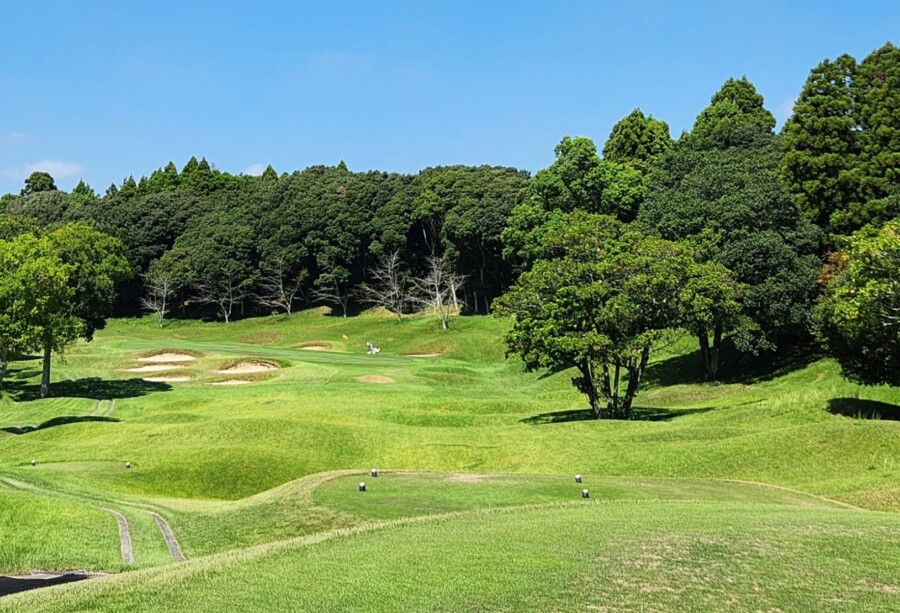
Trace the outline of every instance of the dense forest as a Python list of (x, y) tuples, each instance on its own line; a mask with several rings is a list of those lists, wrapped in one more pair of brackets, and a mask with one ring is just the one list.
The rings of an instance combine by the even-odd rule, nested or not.
[[(616, 124), (600, 150), (590, 138), (565, 136), (557, 146), (555, 162), (534, 174), (513, 168), (456, 166), (429, 168), (414, 175), (375, 171), (351, 172), (344, 163), (279, 174), (270, 166), (259, 176), (235, 176), (218, 170), (205, 159), (192, 158), (180, 169), (172, 162), (146, 175), (109, 186), (102, 195), (83, 182), (66, 194), (47, 173), (32, 173), (20, 193), (2, 196), (4, 258), (23, 267), (30, 256), (51, 258), (79, 301), (78, 322), (58, 340), (26, 341), (27, 334), (3, 332), (3, 352), (35, 343), (49, 352), (100, 324), (99, 294), (108, 313), (185, 317), (234, 318), (324, 304), (343, 317), (376, 304), (397, 314), (427, 308), (489, 314), (497, 305), (518, 319), (509, 344), (532, 368), (586, 367), (577, 385), (588, 393), (614, 381), (595, 382), (591, 363), (614, 364), (617, 389), (620, 369), (636, 387), (651, 347), (665, 328), (680, 327), (698, 338), (706, 378), (718, 378), (724, 338), (743, 354), (775, 351), (820, 337), (837, 353), (859, 355), (867, 334), (851, 328), (840, 292), (880, 274), (887, 294), (874, 299), (885, 315), (871, 315), (891, 344), (900, 335), (897, 266), (872, 271), (859, 262), (871, 242), (882, 241), (881, 265), (898, 256), (896, 219), (900, 216), (900, 50), (889, 42), (859, 62), (847, 54), (814, 66), (782, 130), (749, 79), (729, 79), (699, 113), (691, 130), (672, 140), (667, 123), (636, 109)], [(561, 326), (582, 326), (607, 340), (589, 348), (561, 350), (553, 331), (537, 345), (528, 318), (549, 319), (566, 314)], [(614, 294), (583, 296), (567, 305), (544, 300), (597, 278), (618, 279)], [(91, 242), (92, 231), (122, 244), (102, 246), (91, 271), (74, 253), (59, 250), (66, 240)], [(857, 363), (850, 371), (863, 381), (890, 381), (898, 359), (885, 354), (876, 370)], [(86, 291), (86, 277), (109, 279), (110, 286)], [(4, 310), (24, 287), (7, 282)], [(673, 296), (666, 308), (648, 307), (650, 296)], [(635, 274), (655, 281), (631, 287)]]

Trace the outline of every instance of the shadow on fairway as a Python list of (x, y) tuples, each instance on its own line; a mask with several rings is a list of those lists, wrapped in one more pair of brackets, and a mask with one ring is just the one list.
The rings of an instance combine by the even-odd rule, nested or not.
[[(598, 421), (593, 411), (589, 409), (578, 409), (576, 410), (560, 411), (540, 414), (520, 420), (521, 423), (532, 425), (541, 425), (582, 421)], [(673, 409), (654, 407), (633, 407), (631, 421), (668, 421), (684, 415), (701, 413), (713, 410), (712, 408), (680, 409)]]
[(121, 421), (117, 418), (98, 416), (59, 416), (46, 421), (36, 426), (12, 426), (0, 428), (0, 431), (5, 431), (12, 434), (17, 435), (25, 434), (36, 431), (69, 424), (87, 422), (109, 422), (116, 423)]
[[(821, 358), (820, 354), (809, 348), (801, 347), (778, 354), (767, 353), (756, 356), (739, 354), (730, 342), (725, 341), (722, 352), (719, 383), (751, 384), (773, 380), (805, 367)], [(704, 374), (702, 358), (699, 350), (689, 353), (676, 356), (650, 364), (646, 370), (643, 381), (648, 388), (665, 387), (681, 384), (704, 384)]]
[[(74, 380), (53, 382), (50, 386), (50, 397), (69, 397), (111, 400), (144, 396), (156, 392), (165, 392), (173, 389), (171, 385), (161, 382), (149, 382), (139, 378), (135, 378), (124, 380), (105, 380), (98, 377), (90, 377)], [(7, 382), (6, 387), (8, 392), (15, 400), (20, 402), (40, 399), (40, 385), (31, 381), (27, 383), (15, 380)]]
[(900, 406), (878, 401), (853, 398), (835, 398), (828, 401), (828, 411), (833, 414), (854, 418), (863, 419), (875, 419), (900, 421)]
[(0, 576), (0, 596), (4, 596), (34, 589), (89, 579), (91, 575), (76, 573), (67, 573), (65, 574), (44, 576), (22, 577), (14, 577)]

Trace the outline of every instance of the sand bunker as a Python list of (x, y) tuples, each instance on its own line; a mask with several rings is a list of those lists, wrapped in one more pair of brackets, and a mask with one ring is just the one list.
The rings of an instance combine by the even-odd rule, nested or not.
[(156, 383), (185, 382), (191, 380), (191, 377), (185, 376), (176, 376), (168, 377), (162, 376), (164, 377), (151, 377), (143, 378), (142, 380), (147, 382)]
[(192, 355), (181, 353), (176, 353), (166, 353), (158, 354), (146, 357), (139, 358), (136, 360), (142, 362), (159, 363), (182, 362), (189, 362), (194, 361), (198, 358)]
[(356, 377), (356, 380), (363, 383), (382, 384), (388, 384), (396, 382), (393, 378), (387, 376), (379, 375), (364, 375), (362, 376)]
[(248, 384), (253, 382), (248, 380), (236, 379), (229, 379), (224, 381), (214, 382), (209, 385), (220, 386), (227, 386)]
[(182, 366), (174, 364), (151, 364), (149, 365), (124, 370), (124, 372), (140, 373), (145, 372), (158, 372), (178, 369)]
[(277, 370), (278, 366), (274, 363), (261, 361), (244, 361), (233, 365), (225, 369), (215, 371), (216, 373), (223, 374), (247, 374), (265, 372)]
[(314, 343), (312, 344), (305, 344), (297, 346), (298, 349), (318, 351), (325, 351), (330, 349), (329, 345), (318, 343)]

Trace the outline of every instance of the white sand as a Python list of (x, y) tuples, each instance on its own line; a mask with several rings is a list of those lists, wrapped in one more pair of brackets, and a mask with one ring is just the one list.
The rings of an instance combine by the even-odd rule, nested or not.
[(175, 364), (152, 364), (124, 370), (124, 372), (131, 372), (135, 373), (148, 372), (158, 372), (178, 369), (182, 367), (182, 366)]
[(330, 346), (323, 344), (309, 344), (307, 345), (301, 345), (297, 347), (299, 349), (317, 351), (322, 351), (329, 350)]
[(147, 382), (158, 383), (181, 382), (191, 381), (191, 377), (186, 376), (166, 377), (151, 377), (143, 378), (142, 380)]
[(177, 362), (187, 362), (196, 361), (196, 357), (188, 354), (178, 353), (164, 353), (136, 359), (137, 361), (154, 363)]
[(238, 379), (231, 379), (227, 380), (211, 383), (211, 385), (218, 386), (223, 386), (240, 385), (252, 383), (251, 381)]
[(255, 361), (248, 361), (244, 362), (240, 362), (226, 369), (214, 371), (217, 373), (222, 374), (245, 374), (265, 372), (277, 370), (278, 366), (269, 362)]

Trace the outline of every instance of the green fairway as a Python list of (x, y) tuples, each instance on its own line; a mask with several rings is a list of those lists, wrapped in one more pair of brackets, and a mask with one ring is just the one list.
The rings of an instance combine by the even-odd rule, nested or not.
[[(549, 377), (523, 374), (519, 363), (503, 360), (505, 322), (487, 317), (458, 318), (446, 333), (430, 318), (395, 321), (371, 315), (344, 319), (312, 312), (229, 323), (175, 322), (161, 330), (149, 320), (115, 320), (90, 343), (79, 343), (54, 367), (53, 398), (36, 399), (37, 360), (13, 363), (0, 410), (0, 572), (79, 569), (130, 573), (0, 600), (0, 609), (199, 610), (347, 609), (394, 610), (401, 594), (414, 610), (640, 608), (676, 610), (799, 608), (889, 610), (896, 605), (900, 531), (900, 422), (865, 418), (873, 407), (886, 414), (900, 402), (897, 388), (856, 386), (841, 379), (833, 362), (819, 361), (737, 382), (718, 384), (689, 383), (695, 371), (690, 339), (655, 357), (632, 422), (593, 421), (565, 373)], [(171, 567), (171, 555), (150, 510), (166, 519), (190, 562)], [(107, 510), (120, 512), (129, 525), (135, 563), (123, 563), (116, 517)], [(223, 585), (244, 585), (232, 601)], [(365, 355), (368, 340), (382, 349), (377, 356)]]

